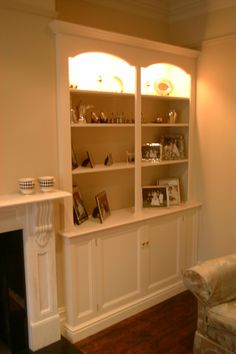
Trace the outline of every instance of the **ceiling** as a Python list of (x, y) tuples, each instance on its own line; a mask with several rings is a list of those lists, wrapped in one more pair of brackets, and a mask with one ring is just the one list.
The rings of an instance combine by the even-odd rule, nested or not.
[(148, 17), (169, 22), (177, 21), (187, 17), (190, 17), (207, 13), (223, 9), (229, 7), (236, 6), (236, 0), (118, 0), (83, 0), (83, 1), (123, 11), (136, 14), (140, 14)]

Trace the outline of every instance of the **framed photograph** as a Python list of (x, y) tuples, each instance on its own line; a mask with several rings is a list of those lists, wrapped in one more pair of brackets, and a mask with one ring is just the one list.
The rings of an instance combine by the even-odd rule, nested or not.
[(179, 205), (181, 202), (180, 191), (180, 187), (179, 178), (170, 178), (166, 179), (162, 179), (158, 180), (158, 185), (166, 186), (168, 187), (169, 203), (170, 207), (172, 205)]
[(72, 170), (78, 167), (79, 165), (77, 161), (77, 160), (74, 147), (73, 148), (73, 144), (71, 148), (72, 160)]
[(104, 165), (109, 166), (111, 166), (113, 164), (113, 160), (111, 152), (110, 154), (109, 152), (105, 159), (104, 164)]
[(78, 225), (79, 225), (88, 219), (88, 215), (86, 210), (82, 199), (79, 191), (78, 187), (74, 187), (73, 190), (73, 207), (74, 223)]
[(184, 137), (183, 135), (168, 135), (166, 136), (162, 136), (160, 142), (162, 146), (162, 156), (163, 160), (175, 160), (184, 159), (185, 157)]
[(101, 223), (103, 223), (106, 218), (111, 214), (109, 205), (106, 193), (107, 192), (103, 191), (95, 196), (96, 201), (99, 212), (99, 215)]
[(91, 153), (87, 151), (86, 153), (87, 157), (83, 160), (82, 165), (83, 167), (87, 167), (89, 164), (92, 169), (95, 165), (93, 158)]
[(160, 161), (162, 157), (162, 145), (158, 143), (147, 143), (142, 145), (142, 159), (148, 161)]
[(164, 185), (166, 186), (148, 186), (142, 187), (143, 207), (145, 208), (168, 207), (169, 205), (168, 186)]
[(95, 165), (92, 154), (91, 153), (87, 151), (87, 154), (90, 166), (91, 166), (92, 169)]

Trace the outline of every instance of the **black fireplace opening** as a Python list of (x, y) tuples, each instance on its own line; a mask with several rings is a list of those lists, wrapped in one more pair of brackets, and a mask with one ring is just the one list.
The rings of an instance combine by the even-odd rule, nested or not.
[(0, 339), (9, 349), (11, 353), (16, 353), (28, 348), (28, 332), (27, 315), (26, 298), (25, 275), (24, 262), (23, 239), (23, 234), (22, 230), (17, 230), (0, 234)]

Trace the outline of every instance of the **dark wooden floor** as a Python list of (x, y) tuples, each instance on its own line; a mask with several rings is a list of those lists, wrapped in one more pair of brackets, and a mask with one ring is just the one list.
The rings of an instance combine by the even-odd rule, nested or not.
[(196, 328), (197, 314), (197, 304), (195, 299), (190, 292), (186, 291), (155, 306), (119, 323), (99, 333), (85, 339), (74, 345), (84, 354), (162, 354), (193, 354), (192, 349), (194, 333)]
[[(17, 353), (20, 354), (110, 354), (193, 354), (192, 350), (193, 338), (196, 327), (197, 313), (197, 304), (195, 299), (190, 292), (186, 291), (157, 305), (104, 330), (73, 345), (63, 338), (58, 342), (35, 352), (28, 350)], [(10, 353), (10, 351), (4, 351), (0, 344), (0, 354)]]
[[(22, 350), (20, 351), (14, 352), (14, 354), (79, 354), (83, 353), (72, 344), (64, 338), (62, 336), (61, 340), (44, 348), (41, 349), (34, 352), (29, 349)], [(2, 342), (0, 340), (0, 354), (13, 354), (9, 348)]]

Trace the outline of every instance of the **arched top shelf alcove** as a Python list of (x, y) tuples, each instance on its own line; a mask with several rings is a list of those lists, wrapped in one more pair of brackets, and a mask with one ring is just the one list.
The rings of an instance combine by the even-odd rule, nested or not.
[(69, 58), (69, 77), (70, 87), (80, 90), (85, 90), (106, 92), (125, 93), (134, 93), (135, 89), (135, 68), (124, 60), (116, 56), (110, 54), (99, 52), (86, 52)]
[[(116, 56), (101, 52), (85, 52), (69, 58), (69, 79), (70, 87), (76, 89), (103, 92), (125, 93), (134, 94), (135, 90), (135, 67), (130, 65), (128, 62)], [(141, 94), (161, 96), (183, 97), (190, 98), (191, 79), (190, 75), (180, 67), (167, 63), (157, 63), (141, 68)]]
[(142, 94), (162, 96), (182, 97), (189, 98), (191, 93), (191, 78), (189, 74), (181, 68), (177, 66), (167, 63), (156, 63), (158, 64), (153, 64), (147, 67), (141, 67), (141, 92)]

